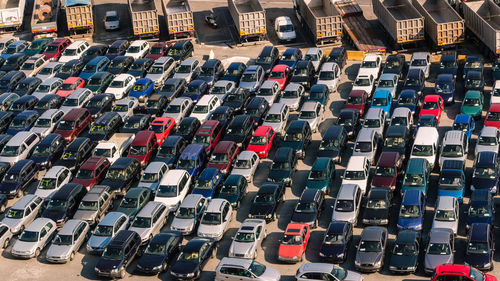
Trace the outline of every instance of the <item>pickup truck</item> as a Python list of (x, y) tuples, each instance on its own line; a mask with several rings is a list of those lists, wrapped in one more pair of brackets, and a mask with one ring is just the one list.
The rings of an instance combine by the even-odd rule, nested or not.
[(93, 151), (92, 156), (101, 157), (107, 157), (111, 164), (113, 163), (125, 153), (134, 139), (136, 135), (129, 133), (116, 133), (107, 141), (102, 141), (97, 144)]

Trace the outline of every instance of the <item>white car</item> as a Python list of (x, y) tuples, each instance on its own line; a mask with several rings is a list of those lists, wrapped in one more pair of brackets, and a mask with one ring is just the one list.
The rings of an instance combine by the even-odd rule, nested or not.
[(37, 74), (35, 77), (39, 78), (43, 81), (47, 80), (45, 79), (53, 78), (62, 68), (64, 64), (60, 62), (50, 62), (44, 66)]
[(412, 58), (410, 62), (408, 72), (413, 69), (422, 69), (426, 78), (428, 78), (430, 73), (431, 63), (431, 57), (429, 52), (417, 52), (413, 53)]
[(62, 110), (56, 109), (50, 109), (46, 111), (36, 120), (34, 126), (30, 129), (30, 133), (31, 132), (37, 133), (41, 138), (47, 137), (46, 136), (53, 132), (58, 123), (62, 118), (64, 116), (64, 112)]
[(136, 40), (131, 43), (125, 54), (125, 56), (129, 56), (133, 58), (136, 60), (144, 57), (148, 54), (150, 47), (148, 42), (144, 40)]
[(238, 156), (236, 160), (232, 172), (231, 170), (231, 175), (240, 175), (244, 176), (248, 183), (252, 182), (255, 173), (260, 162), (260, 159), (256, 153), (252, 151), (246, 150), (241, 152)]
[(363, 193), (360, 188), (357, 184), (345, 184), (343, 183), (340, 187), (333, 208), (332, 217), (332, 221), (344, 221), (352, 223), (354, 226), (357, 222), (357, 219), (361, 205), (361, 201), (363, 196)]
[(52, 78), (44, 79), (42, 83), (40, 84), (32, 95), (38, 98), (38, 100), (42, 99), (45, 96), (51, 94), (55, 94), (59, 88), (63, 83), (63, 79), (54, 77)]
[(119, 100), (121, 99), (128, 94), (131, 90), (136, 81), (136, 78), (129, 74), (124, 73), (117, 75), (112, 81), (108, 87), (105, 92), (106, 94), (110, 94), (114, 96), (115, 100)]
[(8, 246), (10, 242), (13, 237), (13, 234), (9, 226), (0, 223), (0, 247), (4, 249), (6, 249)]
[(358, 75), (362, 73), (365, 74), (372, 75), (376, 81), (377, 78), (378, 79), (382, 64), (382, 56), (377, 54), (365, 54), (364, 58), (360, 66), (359, 70)]
[(271, 107), (278, 98), (279, 98), (281, 90), (281, 87), (277, 81), (273, 80), (266, 80), (261, 86), (257, 92), (256, 97), (260, 97), (265, 99), (268, 103)]
[(457, 234), (459, 226), (459, 215), (460, 211), (458, 199), (456, 197), (448, 196), (438, 196), (431, 229), (432, 228), (441, 228), (439, 229), (447, 228), (452, 230), (455, 235)]
[(108, 31), (118, 30), (120, 27), (120, 20), (116, 11), (112, 10), (114, 11), (107, 11), (105, 17), (104, 22), (105, 30)]
[(358, 90), (362, 90), (366, 92), (370, 96), (373, 91), (375, 82), (374, 76), (370, 74), (359, 73), (356, 79), (353, 83), (352, 90), (350, 91)]
[(193, 101), (189, 98), (183, 97), (180, 97), (173, 99), (167, 107), (164, 114), (163, 113), (162, 117), (170, 117), (175, 119), (176, 124), (178, 124), (186, 117), (190, 110), (193, 104)]
[(330, 93), (332, 93), (336, 91), (338, 86), (338, 83), (340, 75), (340, 68), (337, 63), (331, 62), (327, 62), (322, 65), (318, 75), (317, 84), (322, 84), (328, 86)]
[(189, 190), (191, 183), (191, 177), (186, 170), (177, 169), (173, 169), (168, 171), (166, 176), (162, 178), (155, 195), (154, 201), (164, 203), (171, 212), (173, 212), (177, 210), (179, 206), (186, 196)]
[(132, 97), (128, 97), (118, 101), (112, 109), (112, 111), (118, 112), (124, 122), (128, 117), (129, 117), (133, 115), (133, 109), (137, 107), (139, 103), (137, 99)]
[(203, 95), (199, 100), (194, 107), (192, 112), (189, 117), (194, 117), (196, 118), (202, 123), (207, 120), (207, 118), (215, 109), (221, 105), (221, 102), (217, 96), (213, 95)]
[(280, 16), (275, 19), (275, 29), (277, 36), (280, 41), (292, 41), (296, 40), (296, 33), (291, 19), (287, 16)]
[(252, 259), (256, 259), (258, 251), (261, 247), (262, 242), (266, 237), (266, 221), (262, 219), (245, 219), (236, 233), (230, 246), (228, 256), (230, 257), (234, 257)]
[(143, 244), (148, 242), (155, 234), (159, 233), (166, 222), (169, 213), (168, 209), (166, 205), (160, 202), (150, 201), (141, 209), (128, 229), (137, 232), (140, 236)]
[(320, 102), (314, 101), (308, 101), (303, 104), (299, 115), (298, 120), (302, 120), (308, 122), (312, 131), (316, 132), (318, 131), (320, 122), (323, 120), (324, 114), (324, 107)]
[(236, 87), (235, 83), (232, 81), (222, 80), (218, 80), (210, 90), (210, 94), (215, 95), (220, 99), (218, 100), (224, 100), (226, 96), (227, 95), (233, 91)]
[(71, 171), (67, 168), (63, 166), (54, 166), (47, 171), (39, 182), (36, 190), (34, 194), (44, 199), (49, 198), (63, 186), (68, 183), (69, 183), (72, 178)]
[(231, 220), (233, 210), (230, 203), (226, 199), (216, 198), (212, 199), (203, 215), (198, 227), (197, 234), (198, 237), (212, 238), (217, 241), (221, 240)]
[(364, 156), (351, 156), (349, 160), (346, 168), (344, 173), (342, 177), (342, 184), (355, 184), (359, 186), (363, 194), (365, 194), (367, 189), (370, 170), (370, 163), (368, 159)]
[(29, 259), (30, 258), (37, 257), (41, 252), (51, 241), (53, 237), (56, 233), (57, 229), (56, 223), (50, 219), (46, 218), (37, 218), (22, 232), (18, 240), (16, 241), (11, 250), (11, 254), (16, 257)]
[(178, 78), (183, 79), (188, 83), (195, 79), (200, 72), (201, 70), (200, 62), (198, 59), (194, 58), (190, 57), (192, 58), (188, 58), (181, 62), (179, 66), (173, 76), (173, 78)]
[(58, 61), (62, 63), (65, 63), (75, 59), (77, 60), (81, 59), (84, 53), (90, 48), (90, 44), (87, 41), (83, 40), (79, 40), (70, 44), (63, 52), (61, 56)]

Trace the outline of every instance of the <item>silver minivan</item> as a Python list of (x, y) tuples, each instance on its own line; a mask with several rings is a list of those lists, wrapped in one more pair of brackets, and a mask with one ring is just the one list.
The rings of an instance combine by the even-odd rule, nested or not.
[(33, 148), (37, 145), (40, 140), (40, 138), (36, 133), (24, 131), (21, 131), (12, 137), (5, 145), (0, 153), (0, 162), (7, 162), (12, 165), (17, 162), (21, 160), (27, 159), (29, 155)]
[(64, 116), (64, 112), (62, 110), (56, 109), (48, 109), (37, 119), (34, 125), (30, 130), (30, 132), (32, 132), (37, 133), (40, 137), (44, 138), (45, 137), (54, 131), (55, 128), (58, 123), (62, 118)]
[(38, 87), (32, 95), (36, 97), (40, 100), (42, 98), (46, 95), (51, 94), (56, 94), (56, 93), (59, 88), (63, 83), (63, 81), (61, 78), (53, 77), (54, 78), (49, 78), (43, 81)]
[(9, 226), (12, 233), (15, 234), (21, 233), (25, 228), (28, 225), (37, 217), (39, 213), (43, 203), (43, 199), (36, 195), (28, 194), (30, 195), (26, 195), (14, 204), (9, 210), (7, 214), (3, 220), (2, 219), (2, 224)]
[(101, 255), (107, 245), (116, 234), (121, 230), (126, 229), (129, 222), (129, 217), (123, 213), (119, 212), (109, 212), (97, 226), (93, 232), (87, 243), (86, 249), (88, 253)]
[(93, 97), (93, 92), (90, 90), (86, 88), (78, 88), (67, 97), (60, 108), (60, 110), (61, 110), (65, 113), (69, 112), (71, 109), (76, 108), (80, 108)]
[(143, 245), (148, 243), (155, 234), (159, 233), (162, 228), (166, 222), (169, 211), (166, 206), (166, 205), (160, 202), (150, 201), (145, 205), (137, 215), (128, 230), (132, 230), (136, 232), (140, 235)]
[(198, 59), (194, 58), (190, 57), (192, 58), (188, 58), (181, 62), (175, 73), (174, 72), (173, 78), (178, 78), (183, 79), (188, 83), (195, 79), (197, 79), (196, 78), (200, 71), (200, 63)]
[(363, 128), (367, 128), (376, 131), (379, 135), (383, 136), (384, 134), (385, 120), (385, 114), (383, 109), (381, 108), (369, 108), (369, 109), (366, 114), (363, 122), (362, 125)]
[(362, 128), (359, 132), (357, 136), (353, 151), (352, 156), (365, 156), (369, 161), (369, 162), (374, 164), (376, 160), (377, 151), (382, 140), (381, 136), (376, 131), (366, 128)]
[(73, 220), (68, 220), (62, 228), (57, 234), (47, 252), (46, 257), (47, 261), (54, 263), (65, 263), (73, 260), (75, 254), (80, 248), (85, 241), (90, 228), (88, 223), (84, 221), (72, 219)]
[(440, 167), (445, 160), (460, 160), (465, 163), (467, 157), (468, 149), (468, 139), (464, 132), (456, 130), (452, 130), (446, 132), (442, 142), (439, 160)]
[(270, 126), (274, 129), (277, 134), (284, 135), (286, 127), (287, 122), (289, 117), (289, 109), (287, 104), (281, 103), (275, 103), (270, 109), (266, 116), (264, 121), (262, 125), (265, 126)]
[(176, 66), (176, 64), (173, 58), (168, 56), (164, 56), (157, 59), (152, 66), (149, 71), (145, 78), (149, 78), (150, 79), (154, 82), (156, 88), (157, 87), (162, 86), (164, 82), (169, 76), (172, 73)]
[(185, 198), (176, 212), (171, 224), (171, 229), (173, 230), (180, 231), (183, 235), (187, 235), (191, 234), (195, 230), (198, 223), (200, 219), (208, 204), (208, 200), (203, 196), (199, 194), (188, 194)]

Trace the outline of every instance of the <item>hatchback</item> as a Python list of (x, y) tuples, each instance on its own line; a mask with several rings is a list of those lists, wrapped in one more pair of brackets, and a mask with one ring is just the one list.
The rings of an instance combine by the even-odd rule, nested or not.
[(92, 234), (87, 242), (86, 249), (89, 254), (96, 254), (101, 255), (110, 241), (120, 230), (125, 230), (129, 222), (128, 216), (120, 212), (109, 212), (96, 227)]
[(398, 230), (410, 230), (421, 231), (423, 226), (423, 221), (425, 210), (426, 202), (424, 194), (419, 190), (411, 189), (407, 190), (403, 193), (401, 206), (399, 211), (399, 215), (397, 224)]
[(15, 257), (29, 259), (34, 257), (38, 257), (43, 249), (51, 242), (57, 230), (55, 229), (57, 228), (55, 222), (49, 219), (45, 218), (37, 218), (22, 232), (18, 239), (12, 247), (11, 254)]
[(398, 233), (396, 239), (395, 244), (392, 250), (389, 266), (389, 270), (394, 273), (413, 273), (416, 271), (418, 264), (418, 260), (420, 248), (420, 234), (416, 232), (410, 230), (406, 230)]
[(75, 255), (79, 250), (85, 241), (88, 235), (90, 228), (87, 222), (80, 220), (69, 220), (57, 234), (48, 249), (46, 256), (47, 261), (54, 263), (66, 263), (73, 260)]
[(361, 238), (357, 248), (355, 259), (355, 268), (362, 272), (375, 272), (381, 270), (383, 267), (385, 251), (387, 246), (388, 231), (385, 227), (375, 226), (370, 226), (364, 228), (361, 234)]
[(434, 228), (430, 230), (428, 244), (425, 250), (424, 261), (424, 270), (425, 274), (429, 275), (435, 273), (436, 267), (442, 264), (450, 264), (454, 263), (455, 247), (455, 237), (451, 229)]
[(278, 253), (278, 260), (281, 262), (292, 263), (296, 263), (302, 261), (305, 255), (306, 250), (310, 237), (311, 231), (309, 225), (305, 224), (297, 223), (290, 222), (287, 226), (285, 231), (280, 242)]

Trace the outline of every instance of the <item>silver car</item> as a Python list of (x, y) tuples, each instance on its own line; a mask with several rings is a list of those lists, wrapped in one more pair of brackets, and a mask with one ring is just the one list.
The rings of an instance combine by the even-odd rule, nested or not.
[(317, 72), (318, 72), (319, 69), (324, 60), (324, 57), (323, 52), (320, 48), (312, 47), (314, 48), (309, 48), (305, 53), (303, 59), (303, 60), (307, 61), (311, 61), (314, 67), (314, 71)]
[(255, 259), (257, 256), (258, 250), (261, 246), (263, 239), (265, 239), (267, 234), (266, 231), (266, 221), (262, 219), (245, 219), (241, 225), (233, 239), (230, 247), (228, 256), (231, 257), (251, 259)]
[(173, 78), (178, 78), (183, 79), (188, 83), (195, 79), (198, 75), (200, 71), (200, 63), (198, 59), (194, 58), (188, 58), (183, 61), (180, 64), (173, 76)]
[(120, 212), (109, 212), (103, 219), (96, 227), (88, 241), (86, 247), (87, 251), (91, 254), (102, 254), (102, 253), (107, 245), (116, 234), (121, 230), (125, 230), (129, 222), (128, 216)]
[(208, 204), (208, 200), (200, 194), (188, 194), (185, 198), (176, 212), (171, 224), (171, 229), (181, 232), (184, 235), (188, 235), (192, 233), (195, 229), (200, 219)]
[(13, 234), (17, 234), (22, 232), (28, 224), (29, 225), (36, 218), (39, 212), (43, 202), (42, 198), (36, 195), (28, 194), (30, 195), (26, 195), (14, 204), (9, 210), (7, 214), (3, 220), (2, 219), (2, 224), (9, 226), (10, 230)]
[(63, 81), (61, 78), (53, 77), (54, 78), (50, 78), (43, 80), (43, 81), (38, 87), (32, 95), (38, 98), (39, 100), (46, 95), (51, 94), (56, 94), (56, 93), (59, 88), (63, 83)]
[(426, 274), (431, 274), (435, 272), (436, 265), (445, 264), (454, 264), (454, 254), (455, 250), (454, 245), (454, 235), (451, 229), (445, 229), (435, 228), (431, 230), (429, 236), (429, 242), (427, 248), (425, 252), (424, 263), (424, 269)]
[(439, 158), (439, 163), (440, 167), (442, 167), (444, 160), (460, 160), (465, 163), (467, 157), (468, 151), (468, 139), (463, 131), (451, 130), (446, 132), (444, 137), (442, 141), (440, 153)]
[(64, 64), (65, 63), (57, 62), (50, 62), (44, 66), (37, 74), (35, 77), (42, 79), (44, 81), (47, 79), (52, 78), (61, 70)]
[(232, 172), (231, 170), (231, 175), (240, 175), (244, 176), (248, 183), (252, 182), (254, 175), (260, 162), (260, 160), (258, 156), (255, 152), (246, 150), (241, 152), (238, 156), (236, 160)]
[(362, 128), (358, 133), (354, 146), (352, 156), (363, 156), (367, 158), (369, 162), (374, 164), (376, 160), (377, 152), (381, 143), (382, 138), (376, 131), (366, 128)]
[(139, 101), (136, 98), (132, 97), (128, 97), (118, 101), (112, 109), (112, 111), (117, 112), (122, 118), (123, 122), (124, 121), (133, 114), (134, 109), (139, 105)]
[(226, 199), (215, 198), (217, 199), (212, 199), (203, 215), (198, 228), (197, 232), (197, 236), (202, 237), (212, 238), (217, 241), (221, 240), (228, 226), (231, 219), (233, 210), (230, 203)]
[[(280, 272), (270, 267), (264, 265), (256, 261), (245, 259), (224, 257), (220, 262), (216, 269), (215, 278), (216, 281), (233, 281), (245, 280), (268, 281), (277, 281), (281, 279)], [(244, 271), (244, 275), (240, 274)]]
[(295, 277), (297, 281), (308, 281), (315, 280), (319, 281), (328, 280), (357, 281), (363, 281), (364, 279), (361, 274), (353, 271), (346, 270), (339, 266), (329, 263), (305, 263), (300, 266), (296, 273)]
[(360, 206), (362, 198), (362, 192), (358, 184), (342, 184), (339, 189), (338, 194), (333, 207), (332, 221), (345, 221), (350, 222), (354, 224), (357, 222), (357, 218), (359, 213)]
[(35, 194), (42, 198), (49, 198), (57, 191), (63, 186), (68, 183), (69, 183), (72, 177), (71, 171), (67, 168), (63, 166), (53, 166), (47, 171), (39, 182), (36, 190)]
[(81, 108), (94, 96), (93, 92), (86, 88), (78, 88), (74, 91), (67, 97), (66, 98), (63, 103), (59, 109), (63, 111), (64, 113), (68, 113), (70, 111), (75, 108)]
[(301, 104), (303, 97), (305, 93), (305, 87), (297, 83), (289, 83), (285, 88), (280, 99), (280, 103), (284, 103), (284, 104), (288, 105), (289, 109), (292, 111), (298, 110)]
[(180, 97), (173, 99), (169, 104), (165, 110), (165, 113), (161, 116), (164, 117), (170, 117), (175, 119), (176, 124), (179, 124), (187, 115), (190, 111), (192, 106), (193, 106), (193, 101), (189, 98), (183, 97)]
[(251, 65), (244, 71), (240, 80), (239, 88), (247, 89), (252, 92), (256, 92), (260, 87), (264, 81), (265, 72), (263, 68), (261, 66), (257, 65)]
[(279, 98), (281, 90), (281, 87), (277, 81), (273, 80), (267, 80), (262, 83), (262, 85), (257, 92), (256, 96), (258, 97), (262, 97), (263, 98), (268, 102), (269, 106), (272, 106), (277, 98)]
[(298, 120), (302, 120), (308, 122), (312, 131), (316, 132), (318, 131), (320, 122), (323, 120), (324, 114), (324, 106), (320, 103), (316, 101), (308, 101), (303, 104), (299, 115)]
[(145, 168), (137, 187), (141, 187), (150, 189), (153, 194), (155, 194), (158, 187), (163, 178), (167, 173), (169, 169), (167, 165), (164, 162), (154, 161), (149, 163), (147, 167)]
[(88, 223), (84, 221), (72, 219), (67, 221), (66, 223), (58, 233), (50, 246), (47, 251), (46, 256), (47, 261), (54, 263), (65, 263), (73, 260), (75, 255), (78, 251), (85, 241), (90, 228)]
[(13, 102), (20, 98), (20, 97), (18, 94), (14, 93), (4, 93), (0, 95), (0, 110), (5, 111), (7, 111), (11, 106)]
[(499, 152), (500, 146), (499, 144), (500, 140), (500, 131), (495, 127), (483, 127), (478, 137), (478, 140), (476, 144), (475, 151), (475, 153), (476, 157), (478, 153), (484, 151), (491, 151), (497, 153)]
[(409, 66), (408, 72), (412, 70), (413, 69), (420, 69), (424, 72), (425, 78), (428, 78), (430, 73), (431, 63), (431, 56), (429, 52), (414, 52), (412, 56)]
[(448, 228), (452, 230), (456, 236), (458, 230), (459, 216), (459, 203), (457, 197), (447, 196), (439, 196), (437, 202), (433, 221), (432, 228)]
[(128, 230), (132, 230), (136, 232), (140, 235), (143, 245), (147, 244), (155, 234), (159, 233), (162, 228), (166, 222), (169, 211), (166, 206), (166, 205), (160, 202), (150, 201), (145, 205), (137, 215)]
[(385, 251), (387, 244), (388, 232), (385, 227), (377, 226), (369, 226), (364, 228), (361, 235), (361, 239), (358, 245), (355, 260), (355, 268), (360, 271), (365, 272), (375, 272), (381, 270), (383, 266)]
[(101, 220), (106, 214), (113, 205), (113, 197), (109, 191), (109, 186), (101, 185), (94, 185), (91, 189), (82, 199), (79, 204), (78, 208), (73, 217), (75, 219), (83, 220), (93, 226)]
[(210, 90), (210, 94), (217, 96), (221, 101), (225, 99), (226, 95), (227, 95), (233, 91), (236, 87), (235, 83), (232, 81), (222, 80), (218, 80)]
[(322, 65), (318, 75), (317, 84), (321, 84), (326, 85), (329, 89), (330, 93), (332, 93), (336, 91), (338, 86), (338, 82), (340, 77), (340, 68), (337, 63), (333, 62), (327, 62)]
[(48, 135), (53, 132), (58, 123), (64, 115), (64, 111), (57, 109), (49, 109), (43, 113), (36, 121), (34, 125), (30, 130), (30, 131), (38, 134), (42, 139)]
[(37, 257), (44, 248), (46, 246), (49, 244), (56, 232), (57, 228), (56, 223), (50, 219), (46, 218), (37, 218), (24, 230), (17, 241), (16, 241), (11, 250), (11, 254), (16, 257), (21, 258), (30, 258)]
[(4, 249), (8, 247), (9, 244), (13, 237), (13, 233), (10, 231), (10, 227), (4, 224), (0, 224), (0, 247), (4, 248)]

